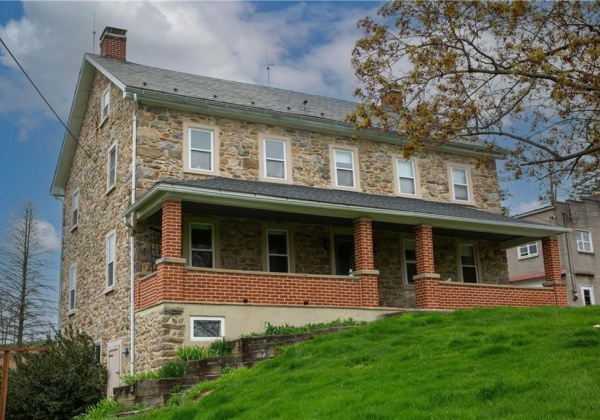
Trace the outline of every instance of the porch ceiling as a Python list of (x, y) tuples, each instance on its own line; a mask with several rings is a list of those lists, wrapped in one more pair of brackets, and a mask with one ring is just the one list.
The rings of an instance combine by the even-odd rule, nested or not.
[(326, 224), (336, 226), (350, 226), (353, 219), (361, 217), (373, 219), (375, 229), (382, 229), (411, 232), (414, 226), (422, 224), (432, 226), (436, 235), (490, 240), (500, 242), (502, 246), (509, 247), (529, 241), (570, 231), (562, 227), (540, 224), (486, 212), (463, 205), (328, 189), (215, 177), (214, 178), (186, 181), (159, 182), (126, 211), (125, 216), (135, 212), (138, 219), (144, 220), (158, 211), (165, 199), (178, 199), (184, 202), (184, 212), (252, 218), (274, 221), (278, 220), (294, 222)]

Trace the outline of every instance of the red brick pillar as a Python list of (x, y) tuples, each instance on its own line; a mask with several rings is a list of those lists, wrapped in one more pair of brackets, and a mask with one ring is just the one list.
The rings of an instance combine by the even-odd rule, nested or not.
[(353, 221), (354, 234), (355, 262), (355, 268), (354, 275), (360, 276), (361, 307), (378, 307), (378, 271), (374, 269), (373, 243), (372, 236), (372, 223), (371, 219), (359, 218)]
[(547, 237), (542, 239), (542, 249), (544, 265), (545, 277), (546, 281), (543, 285), (546, 287), (552, 287), (555, 295), (555, 304), (558, 306), (567, 306), (568, 304), (566, 285), (564, 281), (562, 281), (558, 240), (556, 237)]
[(161, 253), (161, 258), (181, 258), (182, 254), (182, 218), (181, 201), (169, 200), (162, 203), (162, 230)]
[(355, 269), (359, 271), (362, 270), (373, 270), (374, 268), (373, 246), (372, 233), (372, 222), (370, 219), (360, 218), (353, 221), (354, 237)]
[(414, 277), (415, 281), (415, 303), (418, 308), (436, 309), (440, 308), (439, 289), (439, 274), (435, 273), (434, 255), (432, 226), (420, 225), (415, 227), (415, 249), (417, 265), (417, 276)]

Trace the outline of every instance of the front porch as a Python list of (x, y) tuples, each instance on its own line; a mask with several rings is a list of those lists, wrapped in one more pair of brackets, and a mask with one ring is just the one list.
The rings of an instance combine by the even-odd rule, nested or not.
[[(462, 224), (433, 216), (417, 217), (400, 212), (381, 214), (377, 208), (338, 208), (334, 211), (317, 202), (313, 207), (300, 207), (297, 202), (287, 206), (280, 204), (260, 205), (236, 192), (224, 199), (201, 194), (161, 194), (159, 190), (153, 195), (160, 200), (138, 208), (138, 221), (135, 306), (138, 311), (166, 302), (256, 305), (284, 305), (306, 307), (369, 308), (385, 307), (398, 308), (447, 309), (500, 306), (566, 305), (566, 291), (561, 282), (556, 239), (548, 235), (542, 241), (546, 266), (546, 288), (509, 286), (504, 248), (517, 242), (555, 233), (548, 227), (523, 223), (523, 238), (515, 234), (515, 226), (485, 226), (487, 214), (476, 224), (471, 217)], [(150, 226), (160, 230), (160, 252), (151, 252), (146, 240)], [(468, 209), (478, 216), (482, 212)]]

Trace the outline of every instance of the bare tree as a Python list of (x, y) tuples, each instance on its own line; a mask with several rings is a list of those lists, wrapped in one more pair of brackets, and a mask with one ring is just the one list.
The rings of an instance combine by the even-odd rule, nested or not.
[(50, 265), (46, 257), (49, 250), (44, 240), (46, 236), (44, 224), (37, 216), (37, 212), (32, 202), (26, 202), (22, 206), (19, 216), (10, 221), (0, 248), (0, 292), (2, 296), (1, 311), (4, 341), (14, 343), (18, 346), (22, 346), (26, 337), (43, 338), (47, 332), (49, 324), (53, 323), (54, 307), (51, 297), (52, 286), (46, 276), (46, 272)]

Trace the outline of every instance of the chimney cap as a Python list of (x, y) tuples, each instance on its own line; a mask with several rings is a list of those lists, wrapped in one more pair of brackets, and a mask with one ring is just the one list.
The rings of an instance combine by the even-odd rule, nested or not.
[(99, 41), (101, 41), (108, 35), (118, 37), (126, 37), (127, 30), (107, 26), (103, 31)]

